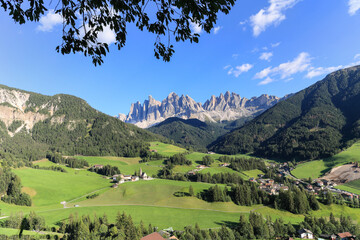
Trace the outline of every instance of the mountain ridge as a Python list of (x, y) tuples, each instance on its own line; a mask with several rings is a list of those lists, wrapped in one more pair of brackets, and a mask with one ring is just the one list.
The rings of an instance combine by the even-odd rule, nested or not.
[[(0, 151), (8, 152), (21, 157), (28, 157), (32, 159), (37, 159), (43, 157), (49, 149), (53, 149), (67, 155), (73, 155), (77, 154), (90, 155), (138, 156), (141, 149), (148, 148), (146, 141), (163, 139), (162, 137), (116, 119), (93, 108), (83, 99), (71, 95), (61, 94), (57, 94), (53, 96), (49, 96), (9, 87), (4, 85), (0, 85), (0, 143)], [(33, 146), (37, 146), (41, 145), (41, 149)]]
[(192, 118), (208, 122), (216, 122), (236, 120), (243, 117), (249, 117), (257, 115), (282, 100), (288, 98), (288, 94), (282, 98), (270, 95), (264, 94), (257, 97), (253, 97), (249, 99), (243, 98), (238, 94), (228, 91), (224, 94), (222, 93), (217, 97), (213, 95), (202, 104), (197, 102), (187, 95), (178, 96), (176, 93), (172, 92), (163, 100), (161, 102), (155, 99), (150, 95), (148, 99), (142, 105), (139, 101), (135, 103), (131, 104), (130, 110), (128, 114), (119, 114), (118, 118), (125, 122), (134, 124), (139, 127), (144, 128), (150, 127), (159, 123), (170, 117), (176, 117), (184, 119), (190, 119)]
[(360, 65), (336, 71), (327, 75), (324, 79), (297, 93), (285, 100), (280, 102), (243, 126), (221, 137), (209, 147), (212, 150), (221, 153), (233, 154), (238, 153), (247, 153), (252, 152), (256, 155), (273, 158), (290, 159), (314, 159), (330, 157), (353, 143), (356, 139), (360, 138), (360, 113), (356, 111), (355, 106), (360, 105)]

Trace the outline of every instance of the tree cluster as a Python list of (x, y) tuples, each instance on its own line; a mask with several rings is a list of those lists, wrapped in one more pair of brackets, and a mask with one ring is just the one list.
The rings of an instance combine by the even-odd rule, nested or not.
[(202, 160), (203, 165), (205, 165), (209, 167), (214, 163), (214, 159), (208, 155), (207, 155), (203, 157)]
[(354, 235), (359, 236), (360, 232), (359, 226), (354, 224), (352, 219), (349, 217), (345, 217), (341, 215), (337, 220), (333, 214), (331, 212), (329, 218), (320, 217), (320, 218), (310, 216), (306, 215), (304, 221), (299, 224), (299, 227), (308, 229), (313, 232), (315, 236), (319, 236), (321, 234), (331, 234), (345, 232), (349, 232)]
[(186, 160), (185, 154), (179, 153), (180, 154), (176, 154), (172, 156), (167, 160), (167, 164), (178, 165), (191, 165), (192, 163), (192, 161), (191, 161), (187, 159)]
[(48, 152), (46, 156), (47, 159), (52, 162), (59, 164), (63, 164), (71, 168), (80, 168), (89, 167), (89, 165), (87, 161), (82, 159), (70, 158), (71, 157), (66, 158), (62, 157), (61, 154), (54, 152)]
[(11, 172), (9, 168), (1, 168), (0, 166), (0, 193), (2, 193), (5, 195), (1, 198), (4, 202), (8, 203), (12, 203), (18, 205), (20, 205), (31, 206), (32, 202), (30, 197), (28, 194), (24, 193), (21, 192), (21, 180), (18, 176)]
[(285, 210), (296, 214), (303, 214), (307, 213), (311, 210), (318, 210), (320, 209), (318, 201), (315, 196), (315, 195), (309, 193), (303, 189), (301, 189), (295, 186), (291, 186), (288, 191), (280, 191), (274, 202), (274, 206), (277, 210), (277, 208)]
[(263, 159), (255, 158), (235, 157), (235, 158), (227, 156), (220, 156), (219, 159), (219, 161), (227, 163), (230, 163), (230, 168), (234, 169), (236, 171), (244, 171), (256, 169), (263, 170), (263, 172), (266, 168), (265, 162)]
[(121, 173), (117, 166), (106, 165), (102, 168), (95, 168), (93, 165), (90, 169), (89, 167), (89, 171), (95, 172), (102, 175), (107, 176), (112, 176)]

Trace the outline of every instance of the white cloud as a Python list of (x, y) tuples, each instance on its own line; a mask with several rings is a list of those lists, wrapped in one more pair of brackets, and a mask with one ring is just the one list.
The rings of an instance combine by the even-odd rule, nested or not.
[[(236, 68), (231, 67), (228, 71), (228, 75), (235, 75), (233, 76), (237, 77), (241, 74), (245, 72), (247, 72), (254, 67), (253, 66), (252, 64), (245, 63), (247, 64), (245, 64), (238, 66), (234, 67)], [(225, 66), (227, 67), (226, 69), (230, 66)]]
[(239, 56), (239, 54), (232, 54), (232, 58), (236, 60)]
[(98, 33), (97, 39), (99, 42), (106, 43), (109, 45), (116, 42), (116, 36), (115, 32), (110, 29), (110, 26), (107, 26), (103, 28), (103, 31)]
[[(97, 41), (99, 42), (106, 43), (109, 45), (116, 42), (116, 35), (114, 31), (110, 29), (110, 25), (103, 27), (103, 31), (98, 32), (97, 35)], [(80, 36), (81, 38), (84, 37), (85, 33), (85, 31), (83, 27), (81, 28), (80, 29)], [(88, 30), (91, 28), (87, 25), (86, 28)]]
[(193, 33), (200, 34), (202, 33), (202, 29), (201, 26), (193, 22), (190, 22), (190, 27)]
[(280, 76), (281, 79), (285, 79), (290, 77), (295, 74), (306, 71), (307, 70), (311, 67), (310, 63), (311, 59), (309, 54), (305, 52), (301, 52), (294, 60), (284, 63), (283, 63), (278, 66), (273, 68), (271, 67), (266, 68), (259, 72), (253, 77), (256, 79), (263, 79), (269, 77), (273, 77)]
[(218, 33), (222, 28), (222, 26), (217, 26), (219, 27), (215, 27), (214, 30), (214, 34), (218, 34)]
[(327, 74), (329, 73), (340, 69), (344, 67), (341, 64), (340, 66), (334, 67), (329, 67), (325, 68), (321, 67), (315, 68), (314, 67), (310, 68), (306, 76), (306, 78), (313, 78), (322, 75)]
[(260, 55), (259, 59), (261, 60), (270, 61), (270, 60), (273, 55), (273, 53), (271, 52), (264, 52)]
[(258, 83), (258, 85), (266, 85), (270, 83), (275, 81), (275, 80), (269, 77), (266, 78), (266, 79)]
[(351, 67), (360, 64), (360, 61), (356, 61), (358, 62), (353, 62), (349, 64), (344, 66), (344, 65), (335, 66), (329, 67), (323, 68), (325, 67), (319, 67), (317, 68), (311, 67), (308, 72), (306, 76), (304, 77), (308, 78), (312, 78), (323, 75), (328, 74), (337, 70)]
[(355, 60), (360, 59), (360, 54), (356, 54), (354, 57)]
[(256, 14), (251, 16), (250, 19), (251, 25), (253, 28), (253, 32), (254, 36), (259, 36), (261, 32), (265, 31), (268, 26), (281, 24), (280, 23), (286, 19), (286, 17), (283, 12), (288, 9), (291, 8), (301, 0), (269, 0), (270, 6), (264, 9), (262, 9)]
[(271, 47), (274, 48), (278, 47), (281, 43), (282, 42), (276, 42), (278, 43), (273, 43), (272, 42)]
[(245, 21), (242, 21), (238, 24), (242, 25), (244, 25), (249, 21), (247, 20), (243, 20)]
[(349, 14), (351, 15), (355, 15), (356, 13), (360, 8), (360, 0), (349, 0), (348, 4), (349, 6)]
[(40, 26), (39, 24), (36, 29), (40, 31), (47, 32), (48, 32), (52, 31), (55, 26), (63, 23), (63, 19), (60, 14), (57, 14), (53, 11), (55, 10), (49, 10), (49, 12), (45, 15), (41, 17), (39, 21), (40, 22)]

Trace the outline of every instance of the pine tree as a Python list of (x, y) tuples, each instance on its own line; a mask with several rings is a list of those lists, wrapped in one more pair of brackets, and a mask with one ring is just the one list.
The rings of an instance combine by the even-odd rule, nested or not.
[(189, 188), (189, 192), (190, 196), (194, 196), (194, 191), (192, 185), (190, 185)]

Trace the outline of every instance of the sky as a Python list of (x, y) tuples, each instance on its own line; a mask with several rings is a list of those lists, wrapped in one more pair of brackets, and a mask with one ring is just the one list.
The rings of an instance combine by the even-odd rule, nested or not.
[(217, 96), (227, 91), (234, 92), (248, 98), (265, 94), (281, 96), (299, 91), (320, 80), (330, 72), (353, 65), (360, 65), (360, 0), (239, 0), (228, 15), (220, 14), (215, 27), (209, 35), (193, 23), (192, 30), (200, 34), (199, 44), (175, 43), (175, 53), (169, 64), (156, 59), (153, 54), (154, 35), (137, 30), (134, 26), (129, 26), (126, 46), (119, 52), (113, 43), (114, 34), (108, 29), (99, 36), (100, 40), (110, 43), (110, 52), (104, 60), (104, 64), (95, 68), (90, 59), (78, 54), (62, 55), (56, 52), (55, 48), (61, 42), (61, 17), (49, 10), (40, 22), (17, 25), (1, 8), (0, 13), (0, 84), (48, 95), (62, 93), (74, 95), (84, 99), (93, 107), (112, 116), (122, 113), (128, 113), (131, 103), (139, 101), (143, 102), (150, 95), (161, 101), (171, 92), (188, 95), (198, 102), (203, 103), (213, 95)]

